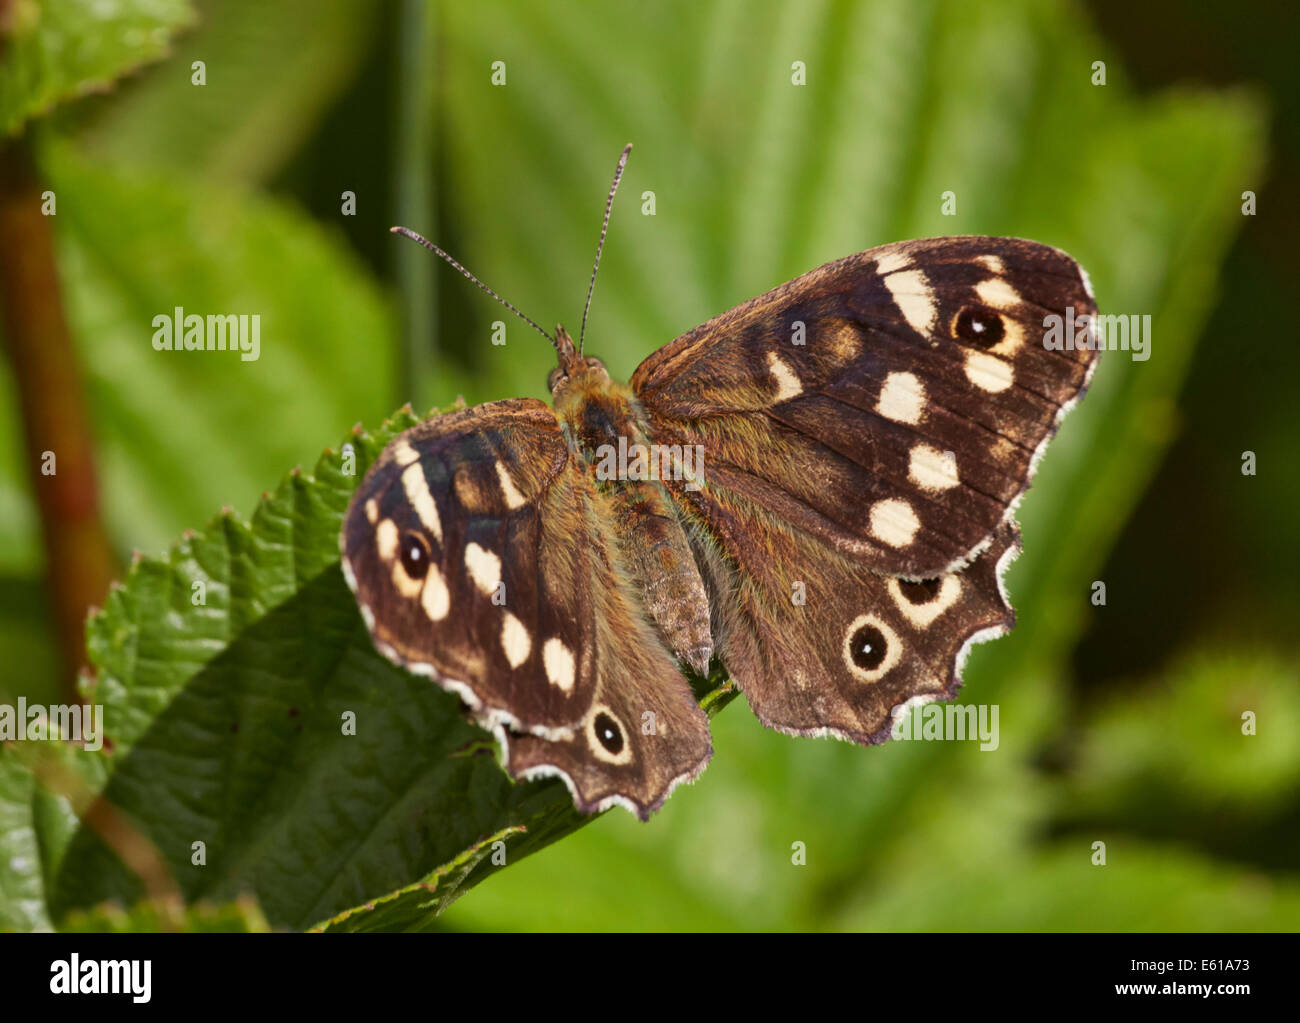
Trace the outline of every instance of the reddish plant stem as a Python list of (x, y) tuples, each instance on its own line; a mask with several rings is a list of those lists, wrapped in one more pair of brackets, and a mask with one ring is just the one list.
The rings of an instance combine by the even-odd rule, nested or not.
[[(42, 215), (42, 189), (27, 138), (0, 144), (0, 330), (16, 378), (24, 433), (24, 456), (40, 515), (45, 553), (47, 587), (64, 669), (62, 692), (68, 701), (76, 700), (75, 675), (86, 663), (84, 622), (88, 609), (102, 603), (115, 572), (115, 561), (100, 517), (92, 435), (80, 371), (61, 300), (52, 233), (52, 217)], [(49, 453), (53, 453), (54, 473), (48, 475)]]

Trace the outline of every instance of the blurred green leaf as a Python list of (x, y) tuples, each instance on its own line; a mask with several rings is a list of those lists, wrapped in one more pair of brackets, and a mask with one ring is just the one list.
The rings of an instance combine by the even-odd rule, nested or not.
[[(145, 549), (159, 549), (184, 528), (205, 520), (214, 508), (250, 501), (292, 465), (314, 455), (322, 441), (361, 420), (376, 421), (391, 408), (389, 391), (395, 328), (388, 303), (335, 235), (280, 202), (163, 175), (109, 171), (58, 147), (44, 161), (60, 200), (58, 220), (69, 311), (89, 380), (100, 443), (106, 513), (113, 535)], [(199, 315), (243, 314), (260, 316), (260, 357), (246, 362), (238, 352), (155, 351), (152, 344), (155, 316), (172, 316), (176, 308)]]
[[(996, 870), (972, 869), (958, 857), (946, 862), (942, 872), (905, 870), (891, 877), (867, 898), (851, 900), (828, 923), (839, 928), (893, 931), (1100, 931), (1105, 932), (1250, 931), (1293, 931), (1300, 916), (1300, 882), (1226, 865), (1177, 846), (1163, 846), (1110, 833), (1099, 833), (1070, 843), (1053, 842), (1031, 855), (1021, 855), (1000, 864)], [(1093, 865), (1093, 841), (1106, 841), (1106, 865)]]
[(45, 113), (55, 104), (78, 95), (109, 89), (118, 78), (166, 54), (173, 33), (193, 23), (194, 15), (188, 0), (47, 0), (13, 0), (0, 11), (0, 135), (14, 135), (29, 118)]
[[(229, 183), (262, 181), (282, 166), (310, 133), (324, 111), (348, 85), (371, 44), (380, 6), (363, 0), (220, 0), (201, 0), (201, 26), (178, 44), (174, 60), (146, 74), (80, 132), (89, 152), (116, 165), (147, 165), (153, 173), (171, 173)], [(191, 85), (191, 63), (204, 61), (206, 85)]]
[[(284, 471), (319, 451), (320, 441), (363, 419), (376, 421), (391, 409), (396, 337), (391, 305), (343, 242), (339, 232), (324, 229), (287, 204), (220, 185), (90, 163), (65, 145), (50, 145), (44, 152), (43, 169), (58, 198), (56, 224), (65, 301), (88, 382), (97, 436), (104, 516), (120, 549), (156, 550), (225, 503), (249, 509), (253, 499)], [(28, 593), (39, 590), (40, 550), (15, 402), (0, 402), (0, 569)], [(246, 362), (235, 352), (158, 352), (152, 346), (155, 316), (171, 316), (176, 308), (200, 315), (245, 314), (260, 317), (261, 357)], [(42, 629), (17, 630), (0, 629), (0, 679), (0, 693), (32, 691), (32, 677), (54, 679), (49, 646), (27, 653)], [(0, 394), (13, 388), (7, 364), (0, 362)], [(461, 389), (448, 374), (452, 395)], [(48, 675), (36, 675), (44, 660)]]
[(258, 933), (270, 931), (269, 925), (252, 899), (246, 897), (219, 905), (203, 902), (188, 906), (154, 900), (141, 902), (126, 910), (114, 903), (108, 903), (88, 911), (73, 911), (61, 924), (60, 931), (78, 933), (155, 933), (161, 931), (187, 933)]
[(1069, 816), (1084, 818), (1116, 810), (1148, 817), (1178, 815), (1194, 804), (1202, 814), (1286, 811), (1300, 793), (1300, 755), (1294, 739), (1300, 732), (1300, 669), (1273, 656), (1235, 652), (1200, 652), (1171, 666), (1155, 686), (1140, 687), (1137, 694), (1113, 698), (1087, 718), (1070, 773)]

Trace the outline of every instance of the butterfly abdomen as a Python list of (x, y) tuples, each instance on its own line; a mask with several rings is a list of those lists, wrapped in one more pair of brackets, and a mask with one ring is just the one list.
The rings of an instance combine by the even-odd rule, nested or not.
[(622, 541), (620, 545), (626, 566), (644, 596), (647, 610), (669, 648), (680, 658), (702, 674), (706, 674), (713, 650), (707, 595), (692, 552), (680, 523), (657, 483), (629, 483), (612, 486), (606, 493)]
[(682, 472), (683, 453), (680, 448), (662, 450), (650, 441), (637, 418), (629, 390), (612, 382), (602, 369), (572, 381), (572, 386), (556, 391), (556, 407), (573, 449), (589, 467), (598, 493), (606, 504), (623, 564), (645, 601), (646, 609), (669, 650), (704, 675), (713, 654), (709, 607), (705, 587), (677, 511), (660, 481), (668, 474)]

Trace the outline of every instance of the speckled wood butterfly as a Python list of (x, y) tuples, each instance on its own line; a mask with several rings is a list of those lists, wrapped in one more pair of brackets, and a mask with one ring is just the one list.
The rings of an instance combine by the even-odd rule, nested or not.
[[(711, 732), (679, 665), (704, 673), (717, 656), (763, 723), (784, 732), (878, 743), (890, 736), (891, 711), (918, 697), (953, 698), (968, 647), (1009, 630), (1015, 620), (1000, 579), (1020, 543), (1012, 513), (1062, 416), (1084, 391), (1096, 363), (1096, 346), (1060, 351), (1043, 346), (1045, 315), (1096, 315), (1087, 276), (1069, 256), (1048, 246), (1011, 238), (961, 236), (892, 243), (829, 263), (711, 320), (652, 354), (623, 385), (596, 359), (577, 348), (561, 326), (552, 340), (560, 360), (549, 381), (554, 405), (521, 397), (434, 416), (397, 437), (369, 469), (346, 515), (341, 541), (344, 570), (378, 650), (457, 694), (498, 738), (505, 767), (515, 779), (559, 774), (586, 813), (621, 804), (646, 819), (682, 781), (694, 779), (712, 757)], [(629, 152), (624, 149), (605, 208), (597, 266), (615, 190)], [(411, 234), (469, 276), (439, 248)]]

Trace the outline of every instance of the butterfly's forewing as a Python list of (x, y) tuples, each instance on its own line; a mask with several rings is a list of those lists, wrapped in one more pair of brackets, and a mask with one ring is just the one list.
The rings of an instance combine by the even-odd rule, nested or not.
[(1096, 348), (1053, 350), (1044, 346), (1045, 316), (1060, 316), (1063, 330), (1096, 312), (1085, 274), (1072, 259), (1054, 248), (1023, 240), (969, 236), (890, 244), (828, 264), (710, 321), (653, 354), (631, 380), (658, 442), (701, 445), (708, 483), (744, 495), (788, 525), (856, 558), (858, 565), (919, 580), (961, 568), (983, 548), (1027, 487), (1037, 457), (1067, 408), (1082, 394), (1096, 362)]
[(581, 807), (591, 811), (619, 798), (643, 815), (661, 803), (674, 783), (701, 770), (712, 752), (706, 722), (620, 567), (608, 520), (587, 468), (573, 459), (552, 409), (530, 398), (493, 403), (426, 419), (394, 440), (369, 470), (347, 512), (341, 537), (344, 570), (378, 649), (393, 661), (460, 694), (480, 723), (497, 731), (512, 776), (563, 773)]
[[(476, 713), (491, 721), (546, 733), (575, 724), (595, 689), (593, 614), (586, 549), (563, 542), (583, 527), (583, 508), (569, 453), (552, 411), (540, 401), (522, 399), (494, 403), (429, 418), (397, 438), (371, 467), (349, 506), (342, 537), (343, 564), (378, 648), (396, 662), (457, 689)], [(547, 640), (562, 644), (567, 656), (552, 655), (554, 681), (548, 681), (544, 651)]]
[(1015, 618), (1001, 586), (1000, 574), (1020, 547), (1011, 509), (1027, 487), (1039, 452), (1086, 385), (1097, 358), (1095, 349), (1052, 351), (1043, 345), (1045, 316), (1082, 319), (1096, 313), (1085, 276), (1070, 257), (1045, 246), (1009, 238), (936, 238), (885, 246), (827, 265), (711, 321), (656, 353), (639, 368), (632, 383), (656, 442), (700, 446), (704, 487), (665, 481), (691, 527), (710, 593), (716, 650), (763, 723), (796, 734), (833, 734), (863, 743), (888, 736), (893, 709), (918, 696), (952, 697), (968, 645), (1008, 630)]

